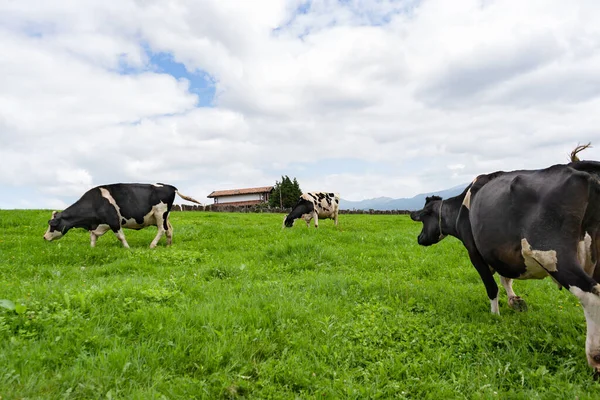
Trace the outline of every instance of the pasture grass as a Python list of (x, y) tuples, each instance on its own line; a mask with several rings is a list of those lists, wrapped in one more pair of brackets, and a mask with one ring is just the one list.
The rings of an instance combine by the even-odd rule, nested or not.
[(600, 399), (600, 384), (594, 381), (584, 355), (585, 320), (577, 299), (548, 280), (515, 282), (515, 291), (528, 302), (529, 312), (519, 313), (507, 308), (505, 293), (501, 290), (500, 316), (491, 315), (484, 287), (460, 243), (451, 237), (430, 248), (419, 247), (415, 241), (421, 226), (403, 215), (342, 215), (337, 229), (330, 220), (321, 220), (319, 229), (307, 229), (303, 221), (282, 231), (282, 214), (175, 212), (171, 217), (175, 232), (173, 246), (166, 249), (164, 239), (154, 251), (148, 247), (157, 229), (124, 232), (132, 249), (124, 249), (111, 232), (100, 238), (96, 248), (90, 248), (88, 232), (73, 229), (60, 241), (47, 243), (41, 239), (51, 212), (35, 210), (0, 210), (0, 298), (14, 302), (18, 310), (0, 309), (0, 398), (5, 399), (165, 399), (193, 398), (356, 399), (374, 398), (447, 399)]

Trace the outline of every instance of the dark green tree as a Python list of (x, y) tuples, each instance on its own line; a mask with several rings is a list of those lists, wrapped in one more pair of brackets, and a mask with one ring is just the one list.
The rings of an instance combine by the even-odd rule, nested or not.
[(292, 207), (297, 203), (298, 199), (302, 193), (300, 186), (296, 178), (294, 176), (293, 181), (286, 175), (281, 177), (281, 181), (276, 181), (274, 188), (269, 200), (269, 205), (272, 207), (279, 207), (288, 208)]

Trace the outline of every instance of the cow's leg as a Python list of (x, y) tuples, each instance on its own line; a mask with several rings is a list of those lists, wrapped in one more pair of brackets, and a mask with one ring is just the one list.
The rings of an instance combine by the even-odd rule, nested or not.
[(306, 214), (302, 216), (302, 218), (306, 223), (308, 229), (310, 226), (310, 222), (312, 218), (312, 214)]
[(498, 287), (496, 282), (494, 279), (493, 274), (478, 252), (471, 253), (469, 250), (469, 255), (472, 263), (476, 269), (480, 276), (483, 282), (486, 289), (487, 294), (490, 301), (491, 312), (498, 315), (500, 314), (499, 310), (498, 299)]
[(517, 311), (527, 311), (527, 305), (525, 301), (521, 297), (516, 295), (512, 287), (513, 279), (508, 278), (501, 276), (500, 279), (501, 282), (506, 291), (508, 299), (508, 305)]
[(162, 236), (164, 235), (165, 231), (166, 220), (163, 215), (165, 215), (160, 211), (156, 211), (154, 216), (156, 220), (157, 232), (157, 233), (150, 245), (150, 248), (155, 248), (157, 245)]
[(600, 374), (600, 284), (596, 284), (590, 291), (583, 290), (573, 284), (569, 289), (580, 301), (584, 310), (584, 314), (586, 319), (587, 330), (586, 335), (586, 355), (589, 365), (595, 369), (597, 377)]
[(169, 220), (167, 218), (166, 223), (167, 227), (165, 231), (166, 236), (167, 246), (170, 246), (172, 243), (173, 232), (173, 228)]
[[(310, 221), (312, 218), (312, 214), (305, 214), (301, 217), (306, 223), (306, 227), (309, 228), (310, 228)], [(285, 227), (285, 224), (284, 225)]]
[(130, 248), (130, 246), (129, 246), (122, 229), (119, 226), (119, 229), (115, 231), (113, 228), (113, 232), (114, 231), (116, 236), (121, 242), (125, 248)]
[(498, 301), (498, 287), (493, 275), (492, 271), (481, 255), (476, 246), (473, 238), (471, 226), (468, 217), (468, 212), (459, 214), (457, 221), (457, 229), (464, 245), (468, 252), (470, 260), (482, 279), (489, 299), (490, 299), (491, 313), (500, 315)]
[(586, 355), (589, 365), (595, 369), (598, 376), (600, 373), (600, 284), (593, 279), (580, 268), (577, 262), (567, 264), (561, 263), (559, 258), (556, 272), (550, 272), (552, 276), (579, 299), (583, 309), (586, 320), (587, 329), (586, 338)]
[(117, 210), (116, 205), (111, 203), (109, 199), (107, 199), (105, 204), (100, 208), (98, 212), (102, 219), (109, 228), (114, 232), (116, 236), (121, 242), (126, 249), (130, 247), (127, 242), (124, 235), (121, 224), (121, 216)]
[(600, 283), (600, 266), (596, 267), (598, 263), (598, 261), (600, 254), (600, 232), (597, 232), (592, 235), (592, 244), (591, 248), (592, 262), (595, 266), (593, 271), (592, 276), (595, 281)]
[(334, 215), (334, 225), (337, 226), (338, 226), (338, 211), (336, 211)]
[(99, 237), (106, 233), (111, 228), (107, 225), (101, 224), (94, 230), (90, 230), (90, 241), (91, 247), (95, 247), (98, 236)]
[(155, 248), (157, 245), (159, 241), (165, 232), (165, 230), (162, 223), (158, 224), (157, 225), (157, 233), (150, 245), (150, 248)]
[(317, 212), (314, 212), (313, 215), (315, 228), (318, 228), (318, 223), (319, 219), (318, 214)]
[(543, 268), (551, 275), (553, 279), (566, 288), (579, 299), (583, 307), (587, 325), (586, 346), (586, 354), (588, 362), (595, 370), (598, 375), (600, 372), (600, 284), (587, 274), (582, 267), (577, 252), (577, 243), (570, 244), (566, 241), (554, 243), (543, 241), (547, 247), (556, 250), (538, 250), (531, 246), (526, 239), (522, 239), (522, 252), (526, 266), (534, 262)]

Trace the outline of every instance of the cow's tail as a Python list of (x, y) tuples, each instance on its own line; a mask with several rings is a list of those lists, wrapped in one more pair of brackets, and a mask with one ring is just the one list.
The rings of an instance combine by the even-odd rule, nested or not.
[(204, 205), (202, 203), (196, 200), (195, 199), (188, 196), (184, 195), (177, 190), (176, 189), (176, 193), (183, 199), (200, 205)]
[(576, 162), (580, 161), (579, 157), (576, 155), (580, 152), (588, 148), (592, 147), (591, 145), (591, 141), (587, 144), (583, 145), (579, 145), (571, 152), (570, 157), (570, 161), (572, 162)]

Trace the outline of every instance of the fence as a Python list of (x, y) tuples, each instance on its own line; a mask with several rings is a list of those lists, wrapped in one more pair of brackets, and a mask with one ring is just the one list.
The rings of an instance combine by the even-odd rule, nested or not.
[[(211, 205), (202, 206), (196, 205), (182, 205), (174, 204), (172, 211), (201, 211), (224, 212), (258, 213), (282, 213), (286, 214), (291, 212), (291, 208), (268, 207), (264, 205), (242, 206), (233, 206), (221, 205), (217, 206)], [(409, 214), (411, 210), (359, 210), (353, 209), (351, 210), (339, 210), (339, 214), (360, 214), (383, 215), (390, 215)]]

